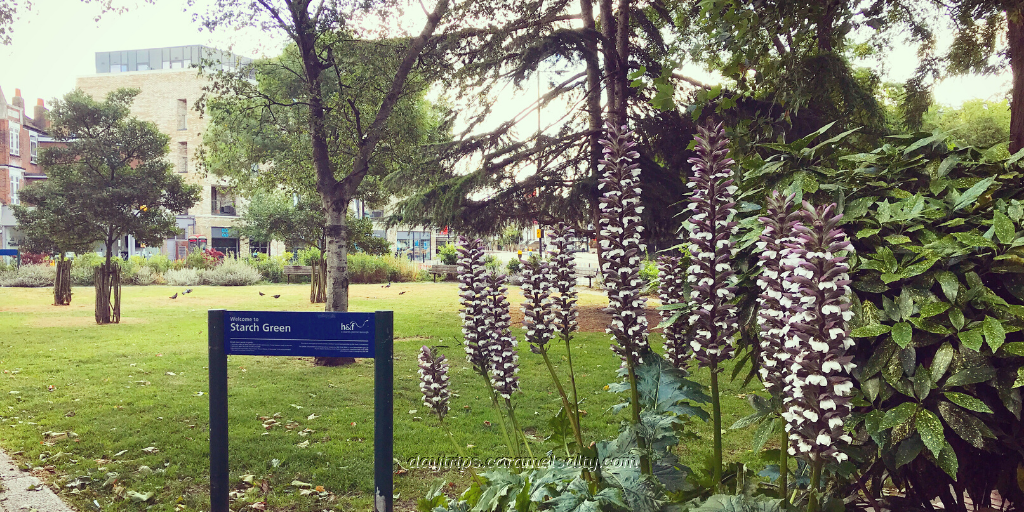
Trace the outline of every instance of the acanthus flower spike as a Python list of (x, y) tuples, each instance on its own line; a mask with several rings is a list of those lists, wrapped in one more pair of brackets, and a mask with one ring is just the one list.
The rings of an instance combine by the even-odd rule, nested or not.
[(523, 315), (523, 325), (525, 332), (525, 339), (530, 345), (531, 351), (537, 354), (544, 352), (548, 343), (555, 336), (555, 317), (553, 300), (549, 293), (552, 270), (547, 263), (538, 259), (527, 259), (522, 262), (522, 275), (523, 279), (521, 290), (526, 300), (522, 305)]
[(646, 300), (641, 295), (643, 280), (639, 274), (646, 245), (641, 242), (642, 236), (641, 214), (644, 207), (640, 205), (640, 165), (632, 161), (640, 156), (633, 148), (636, 144), (631, 140), (633, 133), (624, 126), (620, 128), (607, 123), (607, 138), (599, 141), (604, 147), (602, 163), (604, 173), (597, 186), (603, 193), (599, 205), (601, 212), (599, 237), (604, 259), (602, 268), (612, 319), (607, 331), (617, 343), (611, 349), (625, 360), (630, 359), (639, 365), (650, 349), (648, 341), (648, 327), (645, 311)]
[[(682, 258), (678, 256), (659, 256), (658, 263), (659, 297), (663, 306), (682, 304), (686, 303), (684, 268), (681, 268)], [(666, 359), (674, 366), (678, 368), (684, 368), (688, 360), (688, 333), (681, 321), (677, 321), (664, 326), (663, 335), (665, 339), (665, 349)], [(667, 321), (677, 314), (678, 310), (665, 310), (660, 313), (663, 320)]]
[(576, 232), (563, 223), (559, 223), (552, 229), (549, 271), (552, 282), (549, 292), (552, 296), (552, 300), (555, 328), (566, 336), (578, 328), (578, 313), (576, 307), (578, 295), (575, 289), (576, 281), (576, 261), (569, 247), (570, 242)]
[(419, 354), (418, 361), (420, 380), (420, 388), (423, 395), (423, 403), (442, 421), (448, 412), (450, 395), (449, 386), (449, 365), (444, 355), (435, 355), (429, 347), (422, 346)]
[(759, 256), (758, 264), (762, 269), (756, 280), (761, 292), (758, 298), (758, 322), (760, 329), (761, 367), (759, 371), (765, 389), (776, 394), (783, 392), (785, 374), (790, 370), (788, 362), (793, 356), (795, 347), (786, 348), (785, 343), (790, 328), (789, 323), (797, 285), (789, 279), (790, 271), (783, 266), (792, 266), (798, 263), (787, 244), (795, 242), (794, 230), (799, 223), (800, 213), (795, 210), (793, 200), (795, 195), (785, 196), (774, 190), (767, 198), (766, 216), (758, 218), (764, 227), (756, 245)]
[(838, 254), (853, 249), (842, 229), (838, 227), (841, 215), (834, 215), (835, 204), (816, 208), (804, 201), (801, 224), (795, 227), (796, 240), (789, 245), (798, 264), (783, 266), (792, 272), (787, 279), (798, 286), (787, 344), (801, 348), (791, 362), (791, 371), (786, 377), (783, 415), (790, 441), (789, 454), (803, 456), (817, 464), (828, 458), (842, 463), (848, 456), (836, 447), (838, 440), (848, 443), (852, 440), (842, 427), (852, 407), (850, 401), (853, 385), (849, 374), (854, 367), (851, 356), (845, 352), (854, 345), (847, 322), (853, 317), (849, 302), (850, 293), (847, 258)]
[(483, 242), (477, 239), (471, 240), (460, 236), (458, 248), (458, 269), (461, 309), (460, 314), (463, 324), (462, 332), (467, 359), (477, 373), (486, 376), (490, 362), (489, 345), (491, 341), (488, 322), (488, 296)]
[(491, 382), (494, 390), (504, 398), (508, 400), (519, 387), (518, 377), (519, 367), (516, 338), (511, 334), (510, 325), (509, 303), (507, 299), (507, 288), (505, 284), (506, 276), (496, 273), (492, 273), (487, 276), (487, 283), (488, 297), (487, 302), (490, 339), (489, 348)]
[(737, 189), (733, 182), (733, 172), (730, 167), (734, 162), (728, 155), (728, 143), (723, 126), (709, 124), (708, 128), (698, 127), (699, 135), (695, 137), (697, 157), (688, 160), (693, 166), (693, 175), (688, 186), (693, 189), (689, 207), (691, 211), (689, 245), (691, 260), (687, 279), (691, 287), (690, 298), (695, 306), (688, 319), (693, 337), (690, 342), (693, 356), (701, 366), (719, 368), (719, 363), (732, 358), (734, 352), (731, 341), (738, 328), (735, 305), (731, 303), (735, 295), (734, 274), (730, 261), (735, 252), (731, 236), (738, 232), (738, 224), (732, 219), (736, 212), (733, 197)]

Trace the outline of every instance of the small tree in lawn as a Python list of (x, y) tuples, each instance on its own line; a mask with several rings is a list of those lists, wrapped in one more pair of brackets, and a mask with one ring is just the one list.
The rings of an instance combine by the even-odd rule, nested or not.
[[(169, 137), (159, 132), (155, 125), (129, 116), (129, 108), (139, 90), (122, 88), (108, 94), (104, 101), (97, 101), (79, 90), (73, 91), (55, 103), (50, 113), (52, 136), (65, 145), (44, 152), (41, 159), (49, 177), (46, 186), (26, 196), (54, 217), (52, 226), (74, 226), (83, 243), (101, 242), (105, 249), (105, 261), (96, 274), (96, 322), (102, 324), (120, 322), (120, 293), (119, 270), (113, 259), (113, 245), (130, 234), (139, 242), (154, 245), (178, 232), (173, 212), (184, 211), (195, 204), (200, 196), (199, 187), (187, 184), (171, 171), (172, 165), (164, 159), (168, 151)], [(62, 204), (68, 206), (62, 213), (58, 207)]]
[(78, 212), (76, 204), (69, 204), (66, 197), (52, 181), (41, 181), (22, 190), (20, 196), (25, 205), (14, 205), (13, 210), (23, 237), (22, 249), (29, 252), (58, 255), (54, 285), (54, 305), (71, 305), (71, 279), (70, 274), (71, 262), (64, 257), (67, 252), (82, 252), (90, 250), (92, 242)]

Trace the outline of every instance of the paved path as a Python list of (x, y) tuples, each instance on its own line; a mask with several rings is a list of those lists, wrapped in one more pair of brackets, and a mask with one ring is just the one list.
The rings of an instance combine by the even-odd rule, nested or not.
[(0, 450), (0, 483), (3, 489), (0, 493), (0, 512), (75, 512), (67, 505), (37, 478), (19, 470), (12, 459), (4, 452)]

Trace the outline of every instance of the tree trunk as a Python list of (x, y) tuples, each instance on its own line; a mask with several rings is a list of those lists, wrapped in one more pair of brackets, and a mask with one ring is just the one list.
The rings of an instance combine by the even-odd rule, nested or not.
[(119, 323), (120, 317), (120, 269), (118, 264), (111, 259), (111, 245), (108, 243), (105, 262), (95, 270), (94, 283), (96, 293), (95, 318), (97, 324)]
[[(326, 311), (348, 311), (349, 306), (348, 293), (350, 283), (347, 262), (347, 240), (348, 236), (347, 219), (348, 197), (344, 201), (338, 200), (331, 202), (327, 212), (326, 233), (326, 240), (324, 256), (324, 274), (330, 284), (326, 289)], [(318, 366), (338, 366), (354, 363), (355, 358), (316, 357), (313, 363)]]
[(326, 285), (327, 281), (326, 266), (326, 258), (323, 256), (312, 261), (311, 282), (311, 288), (310, 303), (326, 303)]
[(1007, 14), (1008, 20), (1008, 39), (1012, 74), (1011, 113), (1009, 152), (1013, 154), (1024, 148), (1024, 8), (1019, 7), (1015, 10), (1008, 10)]
[(66, 259), (63, 252), (56, 264), (56, 273), (54, 285), (54, 305), (70, 305), (71, 301), (71, 277), (70, 273), (71, 267), (71, 261)]
[(604, 58), (605, 68), (606, 94), (609, 121), (620, 126), (625, 122), (624, 117), (620, 119), (618, 105), (619, 91), (617, 90), (619, 83), (617, 79), (619, 64), (618, 53), (614, 47), (617, 39), (616, 24), (613, 8), (613, 0), (599, 0), (602, 38), (602, 53)]

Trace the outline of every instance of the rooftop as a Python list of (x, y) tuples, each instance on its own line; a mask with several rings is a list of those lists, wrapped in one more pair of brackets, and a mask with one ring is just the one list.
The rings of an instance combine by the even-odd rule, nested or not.
[(119, 51), (95, 52), (96, 72), (100, 74), (168, 69), (182, 69), (200, 65), (233, 69), (251, 63), (252, 59), (243, 57), (224, 51), (200, 45), (189, 45), (158, 48), (138, 49)]

